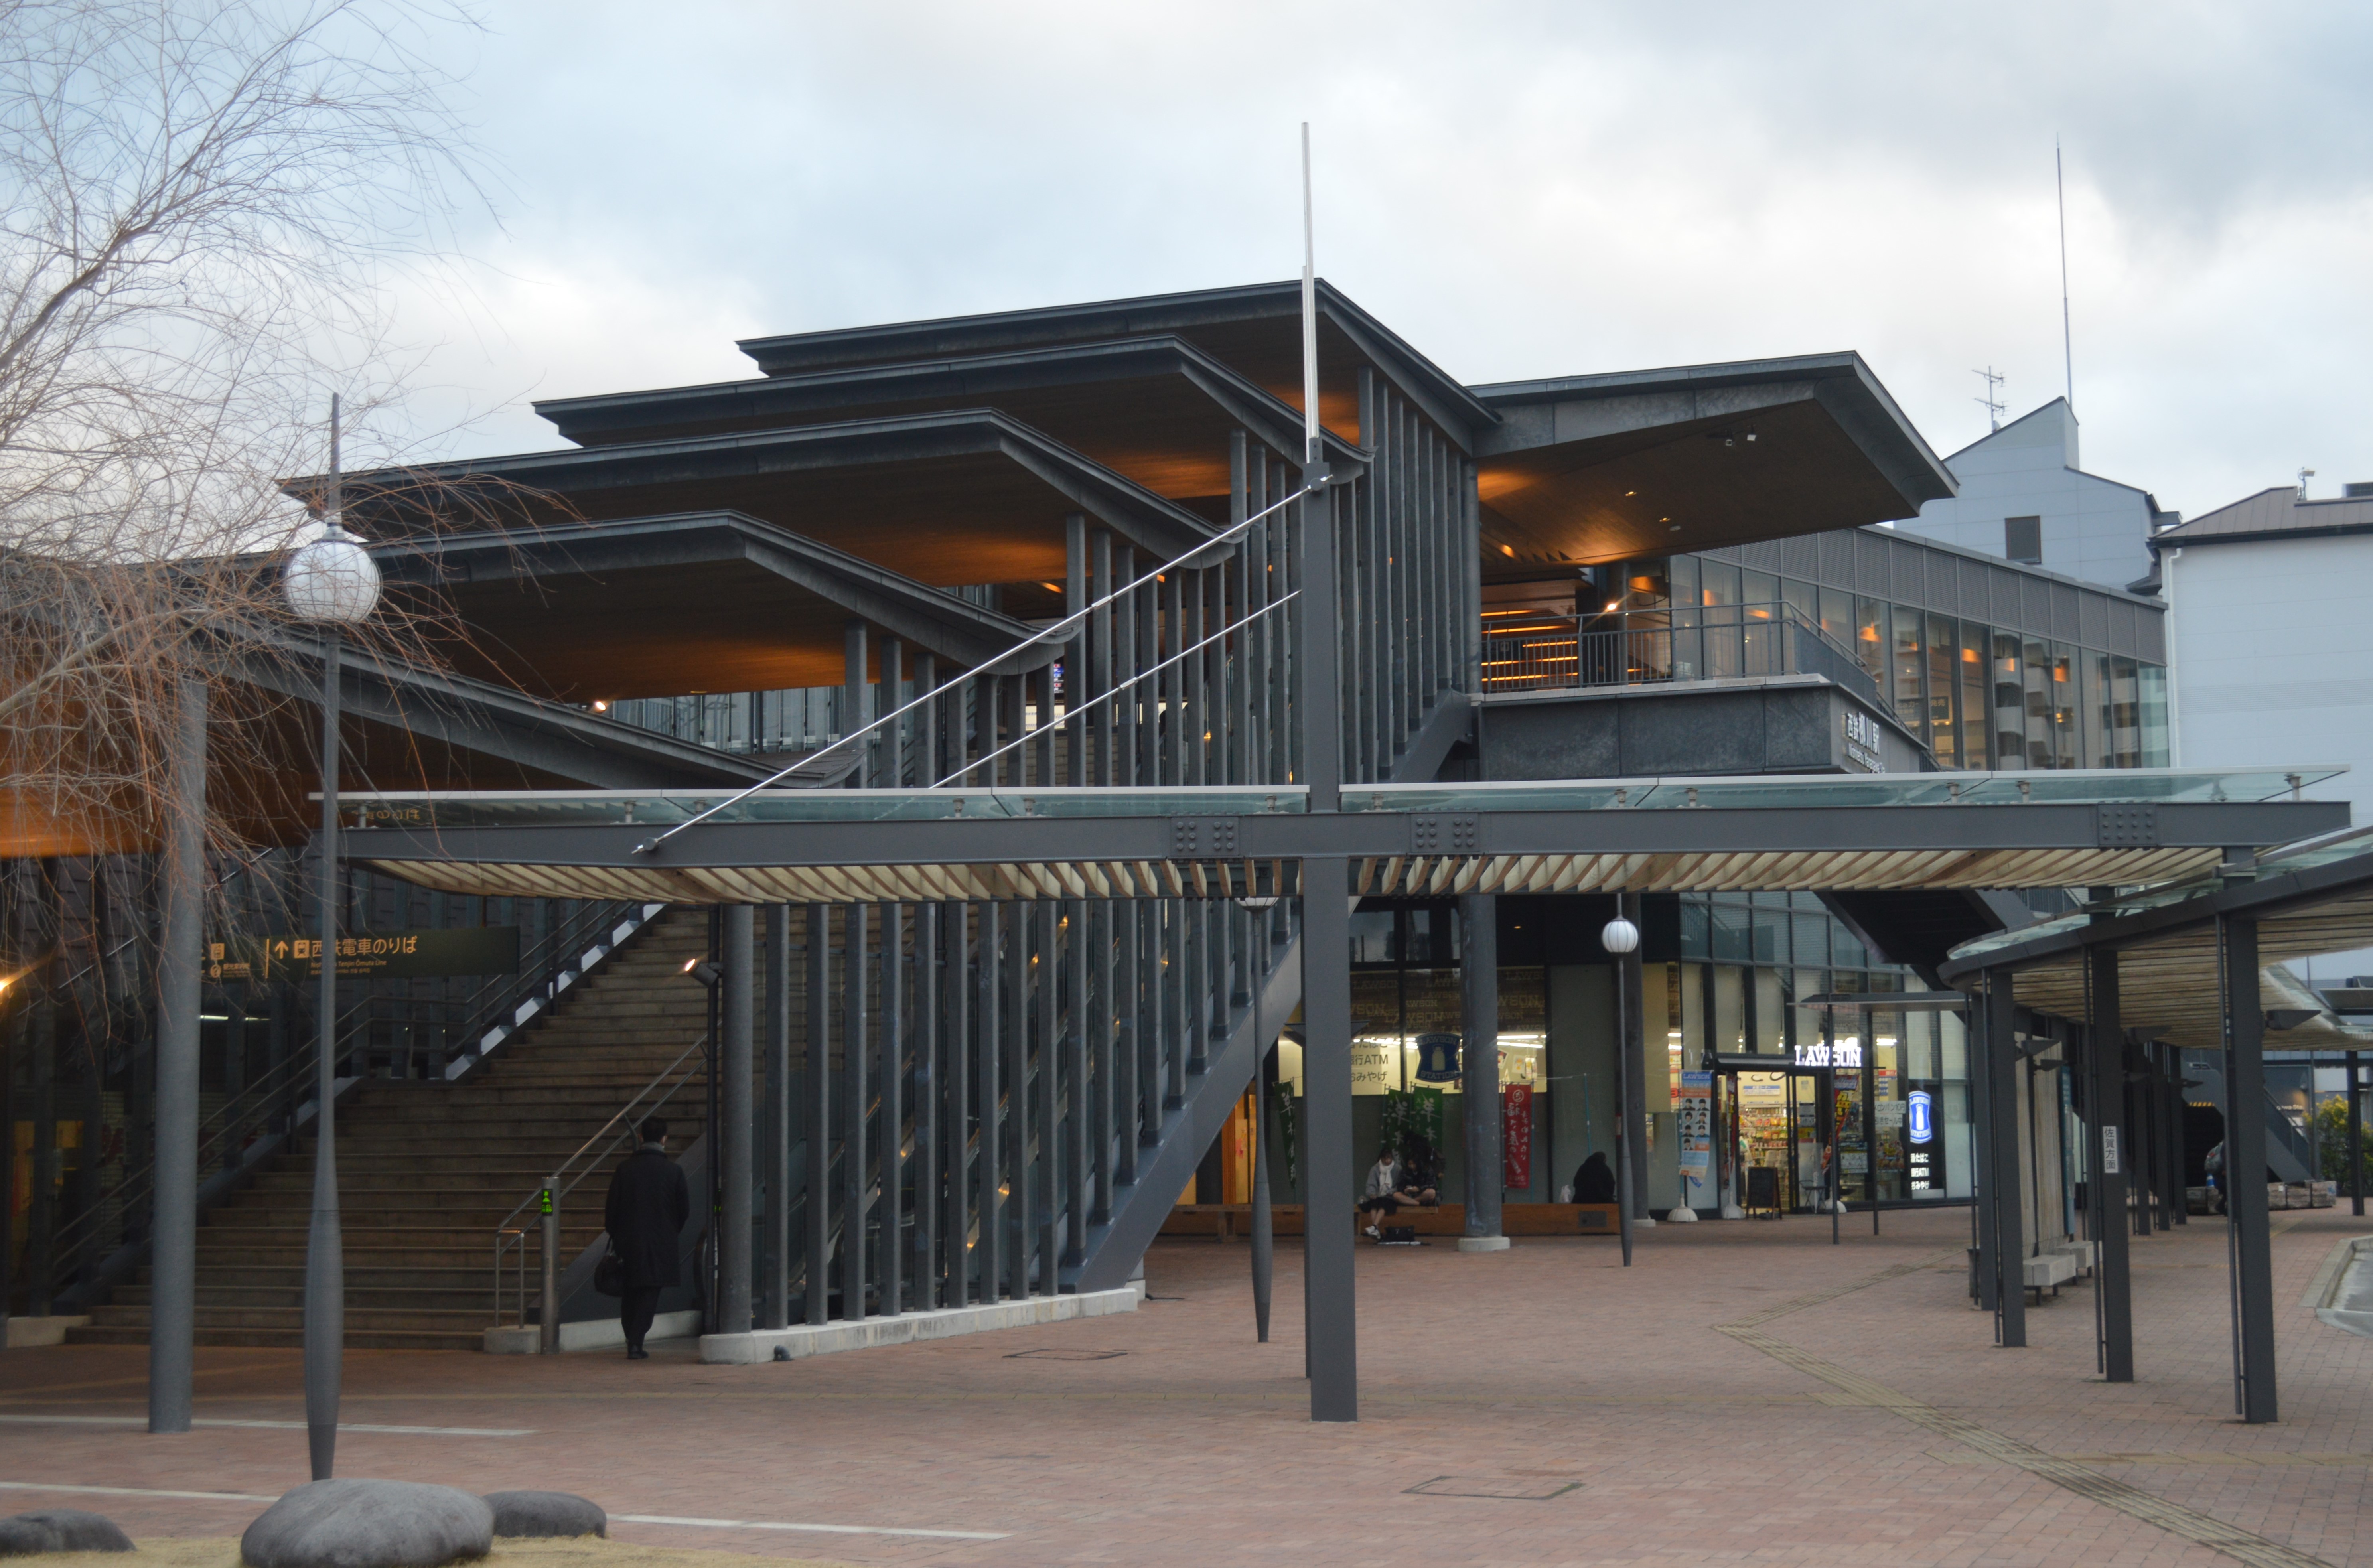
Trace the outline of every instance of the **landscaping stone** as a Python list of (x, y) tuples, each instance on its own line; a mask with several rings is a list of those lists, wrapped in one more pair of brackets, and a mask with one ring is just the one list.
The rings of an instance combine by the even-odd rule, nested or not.
[(119, 1527), (103, 1515), (74, 1509), (38, 1510), (0, 1519), (0, 1557), (42, 1552), (89, 1551), (130, 1552), (135, 1549)]
[(362, 1480), (331, 1480), (312, 1482), (289, 1492), (250, 1525), (241, 1540), (241, 1559), (251, 1568), (442, 1568), (443, 1564), (484, 1556), (492, 1547), (493, 1511), (483, 1499), (454, 1488), (416, 1483)]
[(484, 1500), (494, 1512), (493, 1535), (497, 1538), (575, 1538), (590, 1535), (606, 1538), (606, 1514), (600, 1506), (579, 1495), (549, 1491), (508, 1491), (485, 1495)]

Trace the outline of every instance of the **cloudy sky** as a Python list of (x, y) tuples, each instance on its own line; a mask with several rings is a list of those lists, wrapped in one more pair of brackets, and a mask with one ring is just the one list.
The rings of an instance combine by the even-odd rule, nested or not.
[(2373, 471), (2373, 9), (2359, 4), (1745, 5), (1087, 4), (918, 0), (878, 6), (497, 0), (485, 36), (451, 44), (499, 183), (497, 217), (468, 228), (466, 306), (423, 293), (403, 323), (428, 354), (423, 428), (465, 407), (481, 416), (443, 448), (484, 452), (556, 445), (527, 399), (748, 375), (734, 337), (1283, 278), (1299, 268), (1296, 125), (1314, 123), (1321, 272), (1468, 382), (1846, 348), (1860, 350), (1941, 454), (1986, 432), (1975, 367), (1999, 369), (2013, 415), (2061, 393), (2063, 364), (2052, 141), (2064, 145), (2075, 394), (2087, 466), (2193, 515), (2313, 467), (2318, 496)]

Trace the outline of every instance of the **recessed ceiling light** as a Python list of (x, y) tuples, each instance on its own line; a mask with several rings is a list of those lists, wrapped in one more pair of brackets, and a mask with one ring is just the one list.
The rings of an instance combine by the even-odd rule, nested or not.
[(1624, 495), (1628, 497), (1636, 497), (1637, 493), (1636, 490), (1627, 490)]
[(1509, 557), (1514, 558), (1516, 554), (1512, 547), (1503, 544), (1500, 547), (1502, 554)]

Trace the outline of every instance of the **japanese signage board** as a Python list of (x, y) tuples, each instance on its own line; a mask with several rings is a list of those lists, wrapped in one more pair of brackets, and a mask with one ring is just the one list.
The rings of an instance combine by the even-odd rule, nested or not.
[(1882, 749), (1884, 730), (1877, 719), (1857, 708), (1849, 708), (1843, 713), (1841, 723), (1844, 757), (1848, 763), (1864, 771), (1881, 773), (1888, 771)]
[[(520, 962), (520, 931), (515, 926), (358, 933), (338, 939), (335, 960), (341, 976), (365, 979), (433, 977), (517, 973)], [(260, 938), (240, 938), (207, 943), (206, 972), (208, 980), (309, 980), (318, 977), (321, 942), (317, 937), (279, 934)]]
[(1531, 1166), (1533, 1139), (1532, 1086), (1516, 1083), (1502, 1090), (1503, 1187), (1513, 1189), (1527, 1189), (1532, 1186)]

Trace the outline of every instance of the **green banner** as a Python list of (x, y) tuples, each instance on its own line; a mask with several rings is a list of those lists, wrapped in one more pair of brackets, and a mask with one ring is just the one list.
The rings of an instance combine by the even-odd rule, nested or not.
[[(336, 958), (340, 977), (368, 979), (516, 974), (520, 961), (520, 932), (517, 927), (420, 930), (354, 934), (338, 939)], [(320, 941), (312, 936), (277, 935), (209, 942), (205, 970), (208, 980), (309, 980), (317, 977)]]

